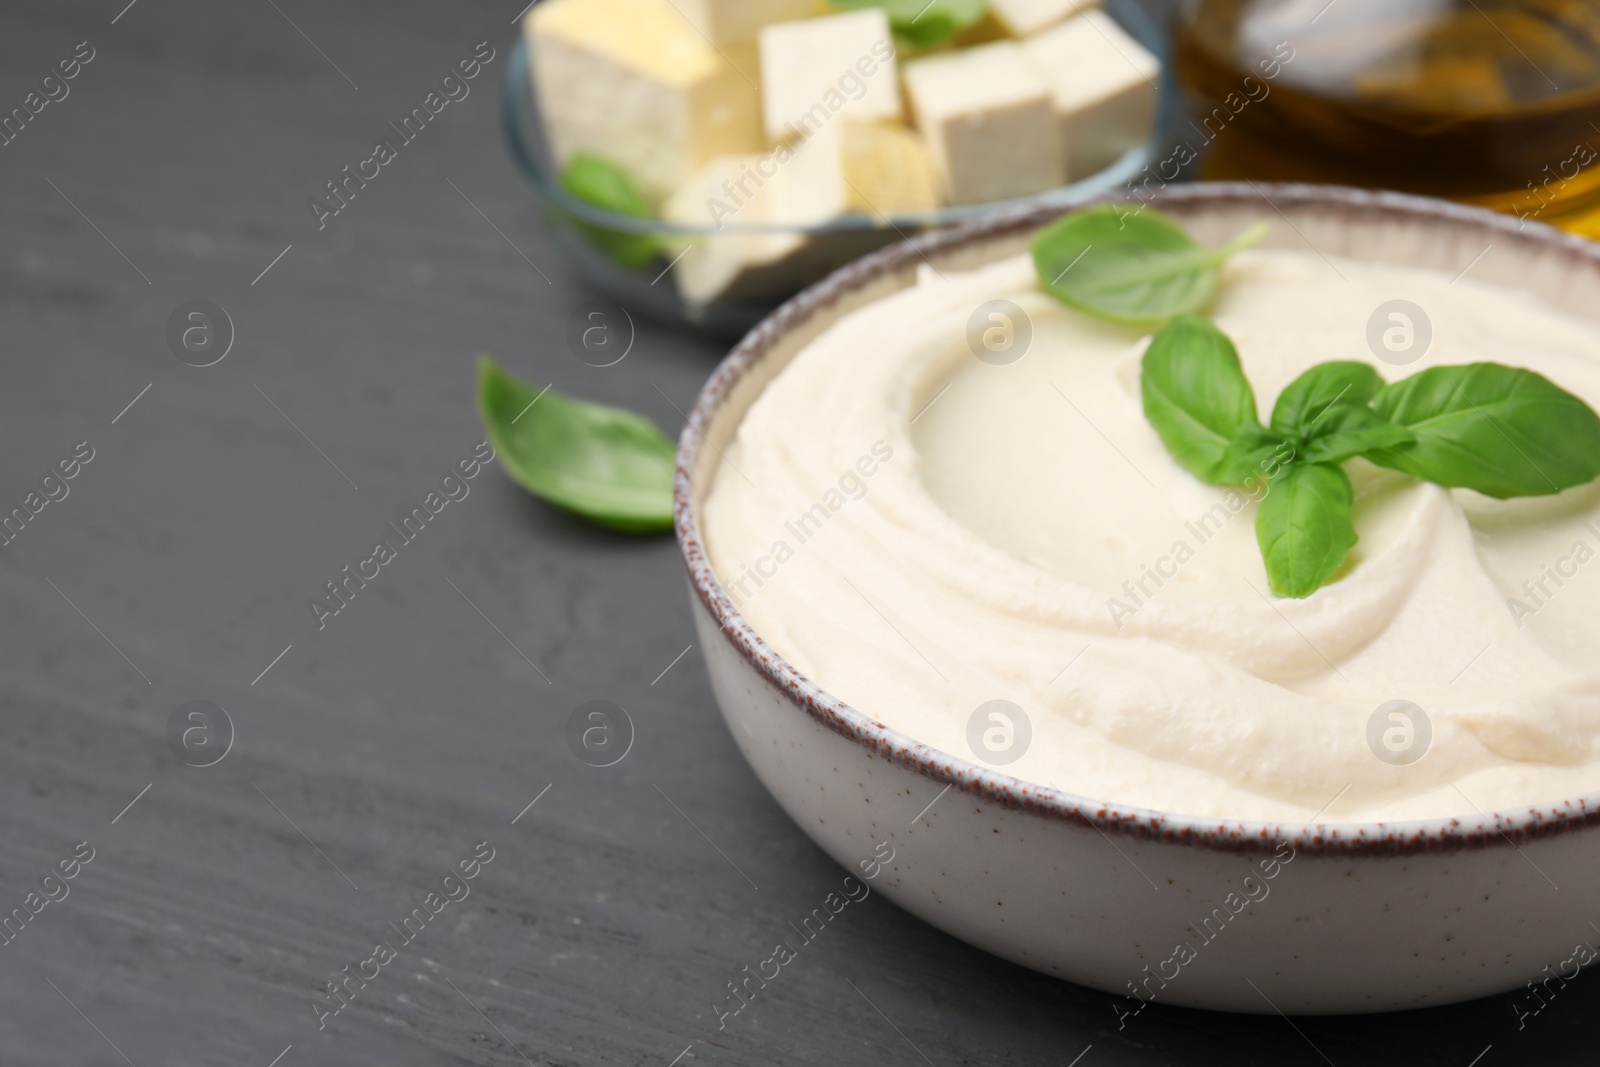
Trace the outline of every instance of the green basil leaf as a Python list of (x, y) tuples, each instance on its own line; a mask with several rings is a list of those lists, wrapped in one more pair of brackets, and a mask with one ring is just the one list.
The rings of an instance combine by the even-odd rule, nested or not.
[(608, 528), (628, 533), (652, 533), (670, 530), (673, 523), (674, 446), (650, 421), (621, 409), (581, 402), (548, 390), (542, 392), (506, 373), (485, 355), (479, 361), (478, 402), (491, 441), (507, 474), (532, 494)]
[(1411, 443), (1416, 436), (1408, 429), (1388, 421), (1368, 407), (1334, 404), (1316, 417), (1313, 433), (1301, 441), (1298, 453), (1305, 462), (1338, 462), (1372, 451), (1387, 449)]
[(1366, 408), (1384, 387), (1385, 382), (1370, 364), (1351, 361), (1333, 361), (1316, 365), (1300, 375), (1283, 390), (1275, 404), (1270, 423), (1273, 429), (1283, 435), (1305, 439), (1325, 430), (1318, 422), (1336, 403), (1358, 408)]
[(1135, 213), (1117, 205), (1104, 205), (1070, 213), (1039, 232), (1030, 246), (1042, 286), (1062, 302), (1086, 312), (1115, 321), (1133, 324), (1153, 323), (1202, 308), (1214, 297), (1221, 264), (1231, 255), (1260, 240), (1268, 230), (1264, 223), (1255, 225), (1223, 248), (1211, 249), (1198, 245), (1169, 218), (1147, 207)]
[[(580, 153), (574, 155), (561, 176), (563, 189), (577, 199), (615, 214), (639, 218), (650, 218), (652, 213), (624, 170), (607, 160), (590, 154)], [(658, 239), (650, 235), (620, 231), (578, 220), (577, 228), (619, 265), (632, 269), (642, 268), (652, 262), (661, 251)]]
[(1352, 518), (1354, 496), (1351, 481), (1342, 468), (1333, 464), (1294, 462), (1284, 469), (1258, 507), (1256, 530), (1271, 589), (1279, 597), (1305, 598), (1320, 588), (1338, 569), (1358, 540)]
[(1469, 488), (1495, 498), (1550, 495), (1600, 477), (1600, 418), (1585, 402), (1532, 371), (1489, 363), (1432, 368), (1384, 388), (1373, 404), (1378, 414), (1413, 431), (1413, 443), (1367, 452), (1371, 461), (1447, 487)]
[(1240, 428), (1229, 443), (1213, 473), (1217, 484), (1242, 485), (1263, 479), (1270, 480), (1282, 466), (1295, 458), (1296, 451), (1289, 442), (1274, 432), (1255, 424), (1248, 424)]
[(981, 21), (987, 10), (986, 0), (832, 0), (836, 9), (851, 10), (874, 6), (886, 9), (893, 33), (914, 45), (924, 47), (940, 43)]
[(1179, 315), (1155, 335), (1144, 354), (1141, 367), (1141, 389), (1145, 415), (1175, 459), (1202, 480), (1212, 484), (1227, 484), (1222, 472), (1230, 444), (1242, 430), (1259, 427), (1254, 396), (1231, 340), (1209, 321), (1192, 315)]

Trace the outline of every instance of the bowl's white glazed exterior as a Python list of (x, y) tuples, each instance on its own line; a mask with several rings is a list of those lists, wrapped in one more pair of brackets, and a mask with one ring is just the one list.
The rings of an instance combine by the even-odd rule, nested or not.
[[(841, 271), (784, 306), (733, 350), (703, 391), (681, 441), (677, 479), (677, 531), (689, 567), (694, 615), (718, 702), (741, 751), (784, 810), (831, 856), (912, 913), (967, 942), (1031, 968), (1107, 991), (1123, 1024), (1147, 1001), (1244, 1012), (1325, 1013), (1395, 1010), (1448, 1003), (1573, 974), (1600, 938), (1600, 794), (1519, 810), (1403, 824), (1276, 825), (1213, 821), (1130, 808), (1033, 785), (922, 745), (829, 696), (785, 663), (735, 611), (712, 573), (698, 538), (697, 509), (727, 442), (753, 398), (806, 342), (849, 310), (914, 282), (917, 263), (961, 269), (1015, 254), (1054, 212), (1038, 212), (930, 235), (886, 250)], [(1432, 200), (1321, 187), (1217, 184), (1174, 188), (1158, 204), (1204, 242), (1219, 243), (1260, 218), (1276, 224), (1267, 244), (1456, 273), (1469, 265), (1476, 280), (1533, 291), (1554, 306), (1600, 321), (1600, 248), (1551, 229)]]

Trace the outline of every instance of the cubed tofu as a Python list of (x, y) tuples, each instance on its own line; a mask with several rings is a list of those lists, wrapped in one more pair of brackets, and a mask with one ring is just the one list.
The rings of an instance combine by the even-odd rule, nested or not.
[(765, 132), (771, 143), (802, 140), (840, 115), (872, 119), (897, 119), (902, 112), (895, 48), (886, 12), (880, 7), (871, 7), (808, 20), (768, 25), (759, 32), (759, 47)]
[(678, 256), (673, 269), (678, 290), (692, 308), (716, 300), (740, 302), (770, 301), (790, 294), (825, 273), (891, 241), (896, 236), (893, 230), (860, 230), (825, 233), (790, 232), (750, 233), (744, 229), (754, 225), (785, 225), (801, 230), (860, 209), (841, 173), (838, 145), (842, 140), (842, 129), (792, 148), (784, 145), (769, 153), (724, 157), (712, 161), (663, 204), (663, 217), (678, 224), (715, 228), (718, 232), (685, 241), (670, 253)]
[[(672, 269), (680, 294), (692, 306), (707, 304), (714, 300), (751, 301), (774, 295), (787, 282), (785, 261), (800, 253), (805, 238), (795, 234), (741, 232), (741, 227), (768, 222), (774, 198), (775, 164), (768, 155), (745, 154), (713, 158), (662, 204), (662, 218), (681, 225), (717, 228), (721, 232), (689, 239), (673, 251), (677, 258)], [(774, 178), (761, 177), (765, 170)]]
[(933, 211), (941, 205), (940, 180), (926, 141), (920, 134), (898, 123), (846, 119), (838, 125), (837, 150), (838, 167), (845, 187), (848, 209), (884, 219), (900, 215)]
[(981, 203), (1042, 192), (1060, 184), (1062, 176), (1060, 129), (1048, 84), (1018, 42), (1003, 41), (914, 60), (905, 66), (905, 82), (916, 124), (928, 141), (949, 202), (956, 205)]
[(1073, 181), (1094, 174), (1151, 136), (1156, 108), (1159, 61), (1104, 13), (1093, 10), (1029, 38), (1021, 45), (1038, 71), (1049, 83), (1059, 124), (1066, 178)]
[(989, 0), (989, 11), (1008, 32), (1017, 37), (1024, 37), (1099, 5), (1100, 0)]
[(900, 124), (842, 117), (798, 145), (781, 146), (773, 156), (783, 161), (773, 181), (765, 217), (771, 222), (810, 225), (847, 215), (867, 215), (882, 219), (903, 214), (928, 211), (940, 206), (939, 183), (928, 148), (919, 134)]
[(560, 167), (581, 151), (601, 156), (624, 168), (649, 202), (656, 203), (715, 156), (759, 150), (764, 146), (753, 49), (714, 48), (668, 0), (549, 0), (535, 6), (526, 23), (536, 87), (549, 143)]
[(763, 27), (770, 24), (807, 18), (828, 11), (826, 0), (672, 0), (692, 25), (710, 41), (717, 46), (753, 42)]

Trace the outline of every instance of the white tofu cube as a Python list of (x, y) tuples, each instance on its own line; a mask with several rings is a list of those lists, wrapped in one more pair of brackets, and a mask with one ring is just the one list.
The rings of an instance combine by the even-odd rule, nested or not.
[(1062, 183), (1061, 134), (1047, 81), (1034, 67), (1020, 43), (1003, 41), (914, 60), (905, 66), (905, 81), (916, 124), (928, 141), (950, 204), (973, 204), (1039, 193)]
[(1024, 37), (1098, 5), (1101, 0), (989, 0), (989, 11), (1007, 31), (1017, 37)]
[(1157, 100), (1156, 82), (1160, 72), (1159, 60), (1100, 11), (1091, 11), (1029, 38), (1021, 45), (1036, 68), (1050, 84), (1069, 180), (1083, 178), (1105, 167), (1151, 136)]
[(564, 166), (579, 151), (600, 155), (623, 168), (649, 202), (656, 203), (716, 155), (759, 150), (763, 145), (753, 46), (743, 51), (744, 71), (734, 65), (741, 58), (738, 48), (716, 49), (666, 0), (548, 0), (535, 6), (526, 23), (535, 82), (547, 135), (558, 165)]
[(894, 44), (886, 12), (877, 6), (813, 19), (769, 25), (760, 30), (759, 46), (765, 131), (771, 143), (803, 140), (841, 114), (867, 119), (897, 119), (902, 111)]
[(671, 0), (698, 31), (715, 45), (741, 44), (754, 41), (762, 27), (773, 23), (804, 19), (828, 10), (825, 0)]
[(844, 183), (851, 209), (882, 218), (933, 211), (941, 205), (941, 183), (926, 141), (919, 133), (897, 123), (875, 122), (847, 119), (839, 124), (836, 140), (837, 165)]
[(799, 254), (805, 239), (795, 234), (741, 233), (739, 227), (768, 222), (773, 212), (775, 164), (768, 155), (744, 154), (715, 158), (663, 203), (662, 216), (670, 222), (691, 226), (725, 227), (727, 231), (686, 241), (677, 251), (673, 274), (680, 293), (692, 307), (716, 300), (747, 301), (766, 298), (785, 284), (785, 260)]
[[(892, 216), (933, 210), (940, 205), (938, 180), (925, 141), (915, 132), (899, 124), (843, 118), (798, 145), (781, 145), (750, 162), (740, 160), (740, 177), (722, 192), (738, 218), (718, 211), (731, 221), (746, 222), (750, 219), (805, 228), (846, 215)], [(750, 200), (749, 214), (742, 214), (741, 200)]]
[[(724, 157), (712, 161), (663, 204), (663, 217), (678, 224), (718, 228), (721, 232), (684, 242), (673, 254), (682, 253), (673, 270), (679, 291), (693, 308), (717, 300), (752, 302), (784, 297), (833, 269), (895, 239), (894, 230), (845, 231), (819, 234), (798, 231), (847, 213), (867, 210), (842, 174), (841, 131), (831, 130), (796, 148), (781, 146), (765, 154)], [(762, 224), (793, 226), (796, 232), (746, 233), (742, 228)]]

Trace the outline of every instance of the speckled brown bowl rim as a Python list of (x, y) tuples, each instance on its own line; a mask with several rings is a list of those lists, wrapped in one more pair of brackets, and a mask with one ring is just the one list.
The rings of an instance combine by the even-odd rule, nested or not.
[[(755, 328), (723, 360), (700, 393), (680, 439), (675, 478), (675, 528), (694, 591), (730, 643), (759, 674), (778, 688), (796, 709), (880, 758), (985, 801), (1041, 818), (1092, 827), (1109, 834), (1230, 852), (1266, 850), (1287, 839), (1298, 851), (1342, 857), (1400, 855), (1506, 846), (1587, 828), (1600, 821), (1600, 792), (1548, 805), (1469, 818), (1447, 818), (1399, 822), (1289, 824), (1208, 819), (1103, 802), (1014, 778), (937, 750), (879, 722), (824, 691), (784, 660), (737, 612), (716, 577), (700, 542), (690, 478), (714, 415), (741, 377), (767, 355), (782, 336), (859, 288), (932, 256), (1028, 232), (1069, 210), (1058, 206), (1016, 213), (925, 234), (891, 246), (847, 266), (795, 296)], [(1550, 227), (1430, 198), (1333, 186), (1255, 183), (1203, 183), (1168, 187), (1152, 202), (1227, 209), (1258, 206), (1331, 208), (1372, 221), (1454, 223), (1473, 227), (1506, 244), (1569, 258), (1573, 268), (1600, 274), (1600, 246)], [(1084, 203), (1129, 199), (1112, 195)]]

